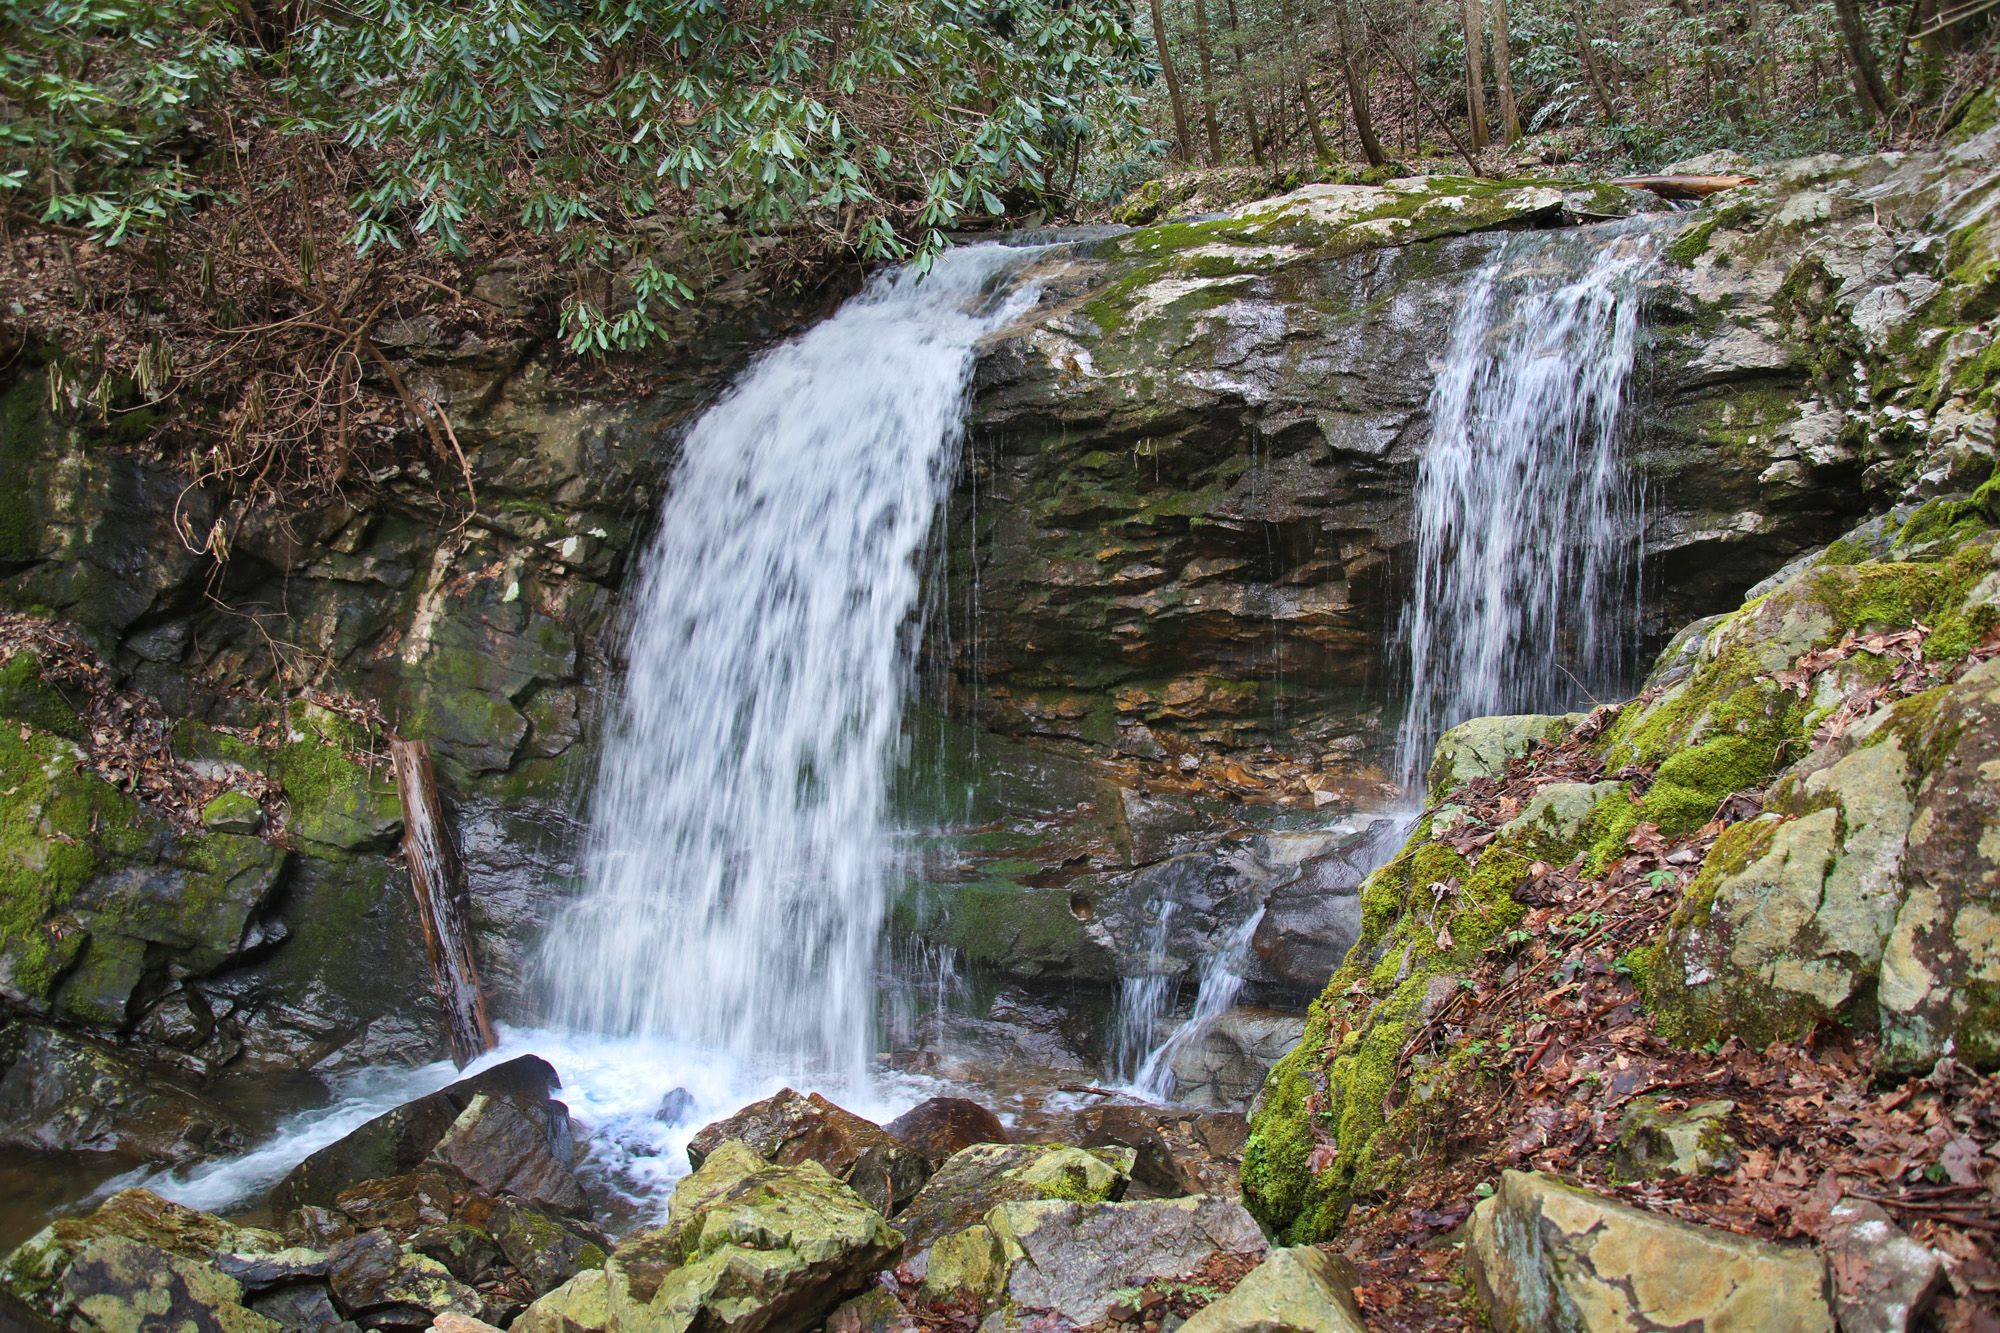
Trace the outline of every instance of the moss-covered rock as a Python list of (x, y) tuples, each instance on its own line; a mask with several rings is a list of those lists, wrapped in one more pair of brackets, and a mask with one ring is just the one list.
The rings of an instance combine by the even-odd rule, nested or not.
[(292, 704), (287, 715), (287, 740), (272, 761), (272, 769), (285, 788), (288, 829), (302, 839), (346, 850), (383, 845), (401, 825), (401, 808), (394, 781), (385, 761), (360, 762), (374, 751), (367, 733), (352, 721), (320, 705), (303, 701)]
[[(1670, 839), (1703, 829), (1735, 794), (1769, 791), (1764, 814), (1723, 830), (1659, 939), (1633, 957), (1660, 1030), (1690, 1044), (1739, 1036), (1754, 1043), (1799, 1036), (1827, 1017), (1880, 1028), (1884, 1061), (1897, 1069), (1922, 1064), (1948, 1047), (1982, 1066), (2000, 1060), (1992, 1035), (1994, 868), (1989, 857), (1998, 767), (1983, 768), (1999, 666), (1979, 664), (1949, 683), (1897, 702), (1896, 672), (1908, 670), (1911, 635), (1924, 639), (1930, 669), (1947, 672), (2000, 621), (1992, 532), (1982, 528), (1910, 546), (1889, 537), (1809, 559), (1742, 607), (1671, 643), (1639, 697), (1617, 710), (1587, 744), (1609, 772), (1635, 771), (1629, 781), (1553, 784), (1478, 851), (1461, 852), (1457, 787), (1495, 772), (1532, 740), (1559, 740), (1565, 720), (1491, 719), (1457, 729), (1440, 743), (1428, 808), (1401, 852), (1362, 886), (1363, 935), (1312, 1009), (1302, 1042), (1273, 1069), (1253, 1116), (1243, 1169), (1246, 1202), (1288, 1241), (1320, 1240), (1338, 1226), (1355, 1195), (1392, 1186), (1434, 1086), (1465, 1075), (1466, 1053), (1404, 1058), (1403, 1049), (1477, 955), (1520, 920), (1516, 890), (1536, 860), (1602, 876), (1643, 825)], [(1931, 850), (1926, 871), (1911, 869), (1919, 842)]]
[(794, 1167), (769, 1164), (747, 1145), (734, 1141), (721, 1145), (674, 1190), (666, 1226), (634, 1233), (614, 1250), (605, 1268), (581, 1274), (525, 1310), (513, 1327), (535, 1333), (615, 1333), (619, 1330), (678, 1333), (697, 1327), (748, 1333), (796, 1333), (817, 1323), (892, 1255), (902, 1237), (865, 1202), (812, 1161)]

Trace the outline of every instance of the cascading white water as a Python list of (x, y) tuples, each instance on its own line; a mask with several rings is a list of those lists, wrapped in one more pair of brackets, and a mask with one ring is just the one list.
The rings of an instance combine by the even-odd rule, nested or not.
[(1466, 291), (1430, 401), (1431, 431), (1416, 485), (1416, 577), (1400, 635), (1407, 647), (1410, 695), (1397, 749), (1405, 785), (1415, 784), (1441, 731), (1470, 717), (1561, 709), (1615, 686), (1623, 666), (1638, 588), (1637, 539), (1642, 496), (1622, 458), (1620, 427), (1637, 344), (1641, 279), (1656, 253), (1657, 232), (1644, 222), (1511, 236)]
[(864, 1079), (877, 1017), (876, 952), (891, 866), (885, 804), (918, 631), (919, 555), (955, 468), (975, 343), (1031, 303), (1032, 293), (992, 291), (1031, 251), (986, 245), (949, 252), (923, 280), (904, 270), (879, 277), (831, 318), (757, 362), (687, 436), (633, 602), (627, 688), (601, 760), (584, 894), (553, 933), (544, 955), (556, 1022), (595, 1032), (655, 1035), (729, 1052), (745, 1063), (852, 1085)]
[(1180, 1051), (1202, 1035), (1234, 1005), (1245, 984), (1253, 938), (1266, 912), (1262, 903), (1234, 929), (1222, 947), (1204, 957), (1195, 1003), (1189, 1018), (1148, 1054), (1130, 1081), (1133, 1087), (1144, 1095), (1162, 1100), (1172, 1098), (1177, 1086), (1172, 1064)]
[(1117, 1078), (1128, 1080), (1134, 1078), (1160, 1040), (1160, 1030), (1171, 1009), (1179, 980), (1168, 971), (1166, 953), (1172, 918), (1180, 905), (1172, 900), (1149, 903), (1155, 914), (1149, 925), (1146, 940), (1146, 962), (1142, 970), (1121, 979), (1112, 1035), (1112, 1068)]

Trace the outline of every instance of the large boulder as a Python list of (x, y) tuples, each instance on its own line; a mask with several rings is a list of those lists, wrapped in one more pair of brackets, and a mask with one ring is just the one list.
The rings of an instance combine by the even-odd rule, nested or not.
[[(488, 1116), (486, 1110), (474, 1115), (454, 1141), (453, 1153), (491, 1176), (488, 1186), (501, 1189), (520, 1172), (537, 1189), (560, 1194), (567, 1208), (575, 1196), (553, 1179), (556, 1166), (566, 1170), (574, 1153), (566, 1108), (550, 1096), (561, 1083), (552, 1066), (537, 1056), (521, 1056), (477, 1073), (375, 1117), (336, 1142), (309, 1155), (271, 1191), (272, 1211), (281, 1216), (298, 1207), (332, 1205), (341, 1191), (359, 1183), (403, 1175), (420, 1167), (453, 1132), (477, 1098), (508, 1104), (512, 1111)], [(529, 1139), (538, 1137), (545, 1154), (524, 1165)], [(521, 1121), (537, 1131), (529, 1136)]]
[(1758, 1330), (1762, 1333), (1834, 1333), (1825, 1262), (1810, 1250), (1790, 1249), (1640, 1211), (1572, 1187), (1544, 1174), (1506, 1171), (1497, 1192), (1473, 1209), (1466, 1255), (1471, 1276), (1497, 1328), (1525, 1333), (1603, 1333), (1678, 1328)]
[(930, 1173), (929, 1161), (885, 1129), (830, 1102), (818, 1093), (803, 1095), (789, 1088), (701, 1129), (688, 1144), (690, 1162), (699, 1169), (708, 1155), (726, 1141), (744, 1142), (766, 1159), (787, 1167), (812, 1160), (848, 1184), (886, 1216), (915, 1195)]
[[(130, 1189), (113, 1195), (92, 1212), (60, 1218), (15, 1249), (0, 1265), (0, 1289), (36, 1314), (60, 1324), (76, 1309), (75, 1300), (92, 1295), (113, 1302), (137, 1298), (139, 1287), (149, 1286), (148, 1269), (161, 1270), (172, 1302), (216, 1305), (238, 1303), (245, 1283), (224, 1275), (217, 1262), (247, 1256), (269, 1256), (286, 1250), (284, 1239), (271, 1232), (235, 1225), (215, 1216), (170, 1202), (146, 1190)], [(98, 1259), (72, 1284), (70, 1275), (84, 1255), (110, 1242), (112, 1249), (96, 1251)], [(262, 1327), (254, 1323), (242, 1323), (244, 1329)]]
[(440, 1261), (425, 1255), (408, 1252), (384, 1231), (370, 1231), (337, 1243), (327, 1254), (327, 1275), (334, 1302), (344, 1313), (377, 1328), (427, 1329), (437, 1316), (449, 1313), (477, 1316), (484, 1306), (478, 1293), (456, 1279)]
[(935, 1301), (973, 1300), (983, 1308), (1045, 1312), (1079, 1326), (1105, 1320), (1121, 1297), (1151, 1281), (1191, 1273), (1217, 1254), (1262, 1254), (1267, 1246), (1263, 1232), (1235, 1198), (1192, 1196), (1188, 1198), (1117, 1203), (1080, 1203), (1057, 1200), (1000, 1204), (989, 1211), (982, 1222), (945, 1238), (934, 1247), (922, 1287), (926, 1296)]
[(62, 1304), (70, 1312), (69, 1327), (83, 1333), (116, 1333), (149, 1328), (198, 1330), (202, 1333), (282, 1333), (284, 1325), (243, 1305), (244, 1287), (211, 1267), (127, 1238), (114, 1236), (91, 1241), (76, 1255), (61, 1278)]
[(1004, 1202), (1054, 1199), (1093, 1202), (1120, 1199), (1129, 1184), (1136, 1154), (1131, 1148), (1109, 1147), (1085, 1150), (1064, 1145), (1014, 1144), (978, 1144), (955, 1153), (895, 1219), (905, 1238), (907, 1253), (915, 1254), (946, 1235), (974, 1224), (993, 1207)]
[(636, 1233), (617, 1247), (604, 1268), (584, 1272), (530, 1306), (511, 1327), (518, 1333), (678, 1333), (697, 1327), (739, 1333), (796, 1333), (814, 1325), (894, 1254), (901, 1236), (857, 1194), (813, 1161), (794, 1166), (771, 1164), (741, 1141), (718, 1144), (674, 1191), (666, 1226)]
[(1953, 682), (1879, 711), (1788, 771), (1775, 786), (1763, 817), (1732, 828), (1709, 854), (1647, 976), (1649, 997), (1668, 1031), (1690, 1042), (1739, 1036), (1755, 1044), (1801, 1035), (1822, 1018), (1861, 1018), (1881, 1031), (1881, 1063), (1895, 1069), (1925, 1068), (1947, 1050), (1981, 1068), (2000, 1063), (2000, 1032), (1992, 1021), (2000, 990), (2000, 853), (1992, 833), (2000, 819), (2000, 663), (1989, 660)]
[(1230, 1292), (1191, 1316), (1181, 1328), (1187, 1333), (1363, 1333), (1365, 1326), (1354, 1295), (1355, 1271), (1344, 1258), (1310, 1246), (1275, 1249)]
[(981, 1143), (1008, 1143), (1010, 1138), (1006, 1127), (992, 1111), (976, 1102), (958, 1097), (937, 1097), (925, 1100), (890, 1122), (885, 1128), (888, 1133), (936, 1167), (963, 1149)]
[(49, 1028), (18, 1023), (0, 1033), (0, 1146), (42, 1151), (103, 1153), (132, 1161), (177, 1162), (242, 1146), (248, 1135), (235, 1119), (173, 1076), (102, 1043)]
[(512, 1098), (477, 1092), (433, 1149), (431, 1158), (455, 1169), (479, 1187), (494, 1193), (509, 1194), (571, 1214), (587, 1213), (590, 1205), (573, 1169), (575, 1151), (565, 1106), (556, 1102)]

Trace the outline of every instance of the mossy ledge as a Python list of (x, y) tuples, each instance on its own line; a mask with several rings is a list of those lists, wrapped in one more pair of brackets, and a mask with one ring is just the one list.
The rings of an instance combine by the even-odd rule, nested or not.
[[(1617, 778), (1573, 825), (1554, 834), (1508, 827), (1470, 855), (1454, 847), (1464, 782), (1484, 775), (1455, 769), (1447, 759), (1521, 724), (1522, 719), (1481, 719), (1453, 731), (1438, 746), (1444, 774), (1403, 849), (1362, 886), (1362, 936), (1313, 1006), (1303, 1040), (1271, 1070), (1254, 1110), (1242, 1170), (1246, 1203), (1286, 1244), (1323, 1241), (1338, 1231), (1355, 1201), (1393, 1189), (1406, 1176), (1436, 1093), (1452, 1080), (1481, 1077), (1468, 1049), (1409, 1057), (1410, 1039), (1453, 997), (1458, 979), (1481, 952), (1502, 943), (1526, 910), (1514, 897), (1536, 861), (1574, 864), (1600, 880), (1643, 824), (1670, 838), (1700, 830), (1735, 793), (1756, 794), (1828, 742), (1823, 725), (1847, 697), (1883, 684), (1899, 659), (1855, 645), (1854, 637), (1924, 628), (1927, 659), (1948, 676), (2000, 623), (1995, 533), (1968, 520), (1984, 512), (1981, 498), (1942, 502), (1911, 541), (1898, 537), (1871, 558), (1860, 542), (1838, 543), (1686, 644), (1670, 646), (1640, 695), (1594, 723), (1588, 750)], [(1685, 929), (1703, 919), (1720, 881), (1757, 858), (1770, 843), (1779, 816), (1734, 823), (1717, 840), (1666, 930)], [(1657, 939), (1632, 951), (1624, 963), (1652, 989), (1676, 965)], [(1926, 694), (1898, 704), (1892, 718), (1928, 716)], [(1667, 1023), (1667, 1037), (1691, 1041), (1710, 1034)], [(1795, 664), (1817, 652), (1818, 671), (1802, 678)]]

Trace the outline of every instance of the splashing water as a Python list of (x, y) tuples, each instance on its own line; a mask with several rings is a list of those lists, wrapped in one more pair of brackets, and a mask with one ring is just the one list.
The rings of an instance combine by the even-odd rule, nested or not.
[(1132, 1088), (1151, 1099), (1166, 1100), (1173, 1096), (1177, 1087), (1172, 1065), (1179, 1052), (1204, 1035), (1217, 1019), (1233, 1007), (1245, 984), (1253, 938), (1266, 912), (1262, 903), (1232, 931), (1222, 947), (1208, 954), (1203, 960), (1196, 998), (1191, 1016), (1147, 1056), (1131, 1079)]
[(1430, 397), (1431, 431), (1415, 490), (1417, 580), (1401, 624), (1412, 692), (1399, 736), (1398, 763), (1406, 786), (1416, 783), (1442, 730), (1471, 717), (1558, 709), (1613, 688), (1625, 667), (1638, 590), (1637, 540), (1642, 497), (1620, 454), (1620, 429), (1639, 328), (1640, 282), (1657, 249), (1657, 233), (1641, 223), (1519, 235), (1505, 241), (1468, 290)]
[(585, 894), (552, 934), (544, 959), (558, 1025), (609, 1034), (661, 1036), (853, 1088), (865, 1083), (877, 1012), (876, 955), (891, 861), (885, 805), (918, 631), (919, 555), (955, 468), (975, 343), (1030, 304), (1031, 291), (991, 292), (1031, 251), (984, 245), (948, 253), (922, 281), (904, 270), (879, 277), (831, 318), (759, 361), (687, 436), (633, 604), (627, 689), (600, 766)]
[(1117, 1079), (1132, 1080), (1160, 1039), (1160, 1030), (1172, 1007), (1179, 979), (1170, 973), (1166, 956), (1171, 922), (1179, 906), (1173, 899), (1148, 903), (1155, 914), (1147, 929), (1145, 968), (1121, 979), (1112, 1036), (1112, 1068)]

